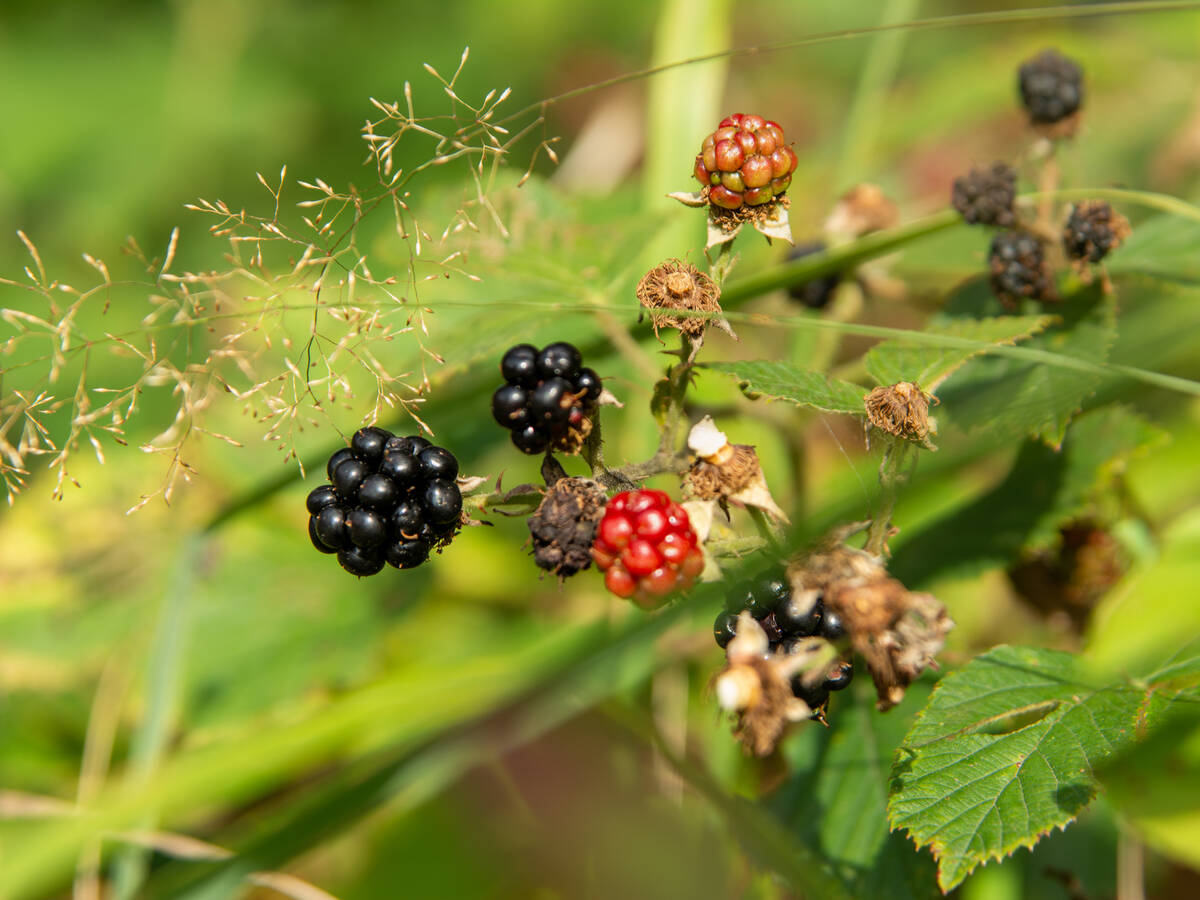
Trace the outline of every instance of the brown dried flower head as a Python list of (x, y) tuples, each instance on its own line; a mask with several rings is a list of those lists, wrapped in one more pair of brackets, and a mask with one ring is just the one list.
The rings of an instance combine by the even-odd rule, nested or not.
[(930, 449), (935, 449), (929, 440), (930, 433), (937, 433), (935, 424), (928, 414), (931, 397), (916, 382), (900, 382), (893, 385), (882, 385), (871, 390), (863, 400), (869, 424), (889, 434), (921, 443)]
[(561, 579), (571, 576), (593, 564), (590, 551), (598, 523), (603, 514), (606, 496), (604, 490), (596, 482), (583, 478), (573, 477), (559, 479), (550, 487), (538, 508), (528, 519), (528, 525), (532, 538), (535, 561), (540, 568), (554, 573)]
[(758, 507), (778, 521), (787, 522), (786, 515), (775, 502), (768, 489), (755, 448), (751, 445), (735, 445), (729, 442), (710, 417), (706, 416), (691, 429), (688, 439), (689, 449), (698, 457), (683, 475), (684, 493), (701, 500), (731, 501), (736, 504)]
[(839, 200), (826, 220), (824, 227), (829, 234), (852, 239), (897, 225), (900, 214), (896, 205), (879, 186), (872, 183), (863, 182), (850, 188)]
[[(648, 310), (673, 309), (720, 313), (720, 290), (712, 279), (691, 264), (677, 259), (669, 259), (647, 272), (637, 285), (636, 294), (641, 305)], [(697, 317), (684, 317), (669, 313), (651, 312), (651, 322), (657, 337), (659, 328), (674, 328), (689, 336), (699, 337), (710, 320)], [(714, 318), (719, 327), (728, 330), (728, 324)]]
[(787, 571), (793, 595), (808, 593), (822, 598), (826, 608), (840, 616), (855, 651), (864, 657), (877, 689), (878, 707), (883, 712), (900, 702), (908, 686), (925, 668), (936, 665), (935, 658), (953, 625), (943, 606), (931, 594), (910, 592), (903, 584), (889, 575), (881, 559), (865, 551), (846, 546), (839, 538), (791, 562)]

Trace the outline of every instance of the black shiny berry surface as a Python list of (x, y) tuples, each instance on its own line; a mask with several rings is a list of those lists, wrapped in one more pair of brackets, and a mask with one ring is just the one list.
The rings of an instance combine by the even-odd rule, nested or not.
[[(356, 431), (348, 446), (333, 453), (326, 470), (331, 483), (314, 488), (306, 497), (309, 537), (317, 551), (336, 555), (343, 569), (361, 578), (379, 573), (387, 563), (403, 570), (423, 564), (432, 552), (447, 545), (461, 526), (463, 500), (456, 480), (460, 466), (452, 453), (419, 436), (400, 437), (375, 426)], [(536, 354), (530, 358), (536, 365)]]
[(725, 648), (736, 633), (737, 614), (723, 610), (717, 617), (714, 623), (714, 637), (719, 647)]
[(531, 344), (520, 344), (509, 349), (501, 359), (500, 369), (506, 383), (493, 393), (491, 407), (492, 415), (499, 425), (510, 430), (513, 444), (524, 453), (532, 455), (555, 449), (570, 453), (578, 452), (591, 427), (591, 418), (603, 389), (601, 379), (593, 369), (582, 367), (582, 357), (578, 348), (566, 342), (555, 342), (539, 350)]

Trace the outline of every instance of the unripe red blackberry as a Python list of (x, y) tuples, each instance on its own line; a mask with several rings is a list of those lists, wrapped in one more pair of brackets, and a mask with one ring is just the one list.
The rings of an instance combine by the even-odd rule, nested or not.
[[(841, 275), (838, 271), (796, 284), (788, 286), (789, 295), (811, 309), (822, 309), (831, 301), (840, 282)], [(824, 252), (829, 248), (821, 240), (796, 245), (788, 254), (788, 261), (794, 261), (815, 254)]]
[(493, 416), (499, 424), (510, 430), (513, 444), (523, 452), (531, 455), (541, 453), (550, 448), (569, 453), (578, 452), (592, 427), (592, 420), (602, 389), (600, 378), (593, 370), (582, 366), (582, 357), (577, 348), (567, 342), (555, 342), (540, 350), (525, 343), (510, 348), (501, 359), (500, 370), (507, 382), (494, 393), (491, 406)]
[(643, 489), (618, 494), (609, 501), (597, 529), (591, 555), (598, 569), (605, 573), (605, 584), (611, 592), (623, 598), (632, 599), (645, 609), (661, 605), (672, 592), (689, 588), (704, 567), (703, 553), (686, 511), (663, 492)]
[(1021, 65), (1018, 72), (1018, 85), (1022, 103), (1034, 125), (1047, 126), (1062, 122), (1077, 113), (1081, 106), (1084, 98), (1082, 70), (1077, 63), (1052, 49), (1048, 49)]
[(1052, 272), (1047, 264), (1042, 243), (1035, 235), (1023, 230), (1011, 230), (997, 233), (991, 243), (989, 253), (990, 284), (993, 292), (1006, 306), (1015, 307), (1020, 300), (1025, 298), (1049, 301), (1058, 300)]
[(705, 138), (694, 166), (694, 176), (708, 192), (708, 201), (713, 207), (730, 210), (767, 203), (786, 192), (797, 164), (797, 156), (786, 143), (782, 128), (776, 123), (758, 116), (738, 113), (724, 118), (716, 130)]
[(1073, 207), (1065, 225), (1063, 233), (1063, 246), (1068, 257), (1083, 263), (1098, 263), (1113, 250), (1120, 246), (1130, 233), (1129, 224), (1125, 217), (1113, 210), (1107, 201), (1085, 201)]
[(996, 162), (986, 168), (972, 168), (967, 175), (956, 178), (952, 190), (952, 205), (961, 214), (966, 223), (1006, 227), (1010, 227), (1015, 224), (1014, 204), (1016, 193), (1016, 171), (1003, 162)]
[(462, 496), (456, 481), (458, 462), (451, 453), (417, 436), (397, 437), (382, 429), (373, 427), (356, 431), (349, 447), (334, 452), (326, 469), (333, 484), (316, 487), (307, 497), (310, 540), (321, 553), (336, 553), (339, 563), (350, 573), (361, 577), (379, 573), (386, 562), (398, 568), (409, 568), (423, 563), (431, 551), (450, 542), (461, 524)]

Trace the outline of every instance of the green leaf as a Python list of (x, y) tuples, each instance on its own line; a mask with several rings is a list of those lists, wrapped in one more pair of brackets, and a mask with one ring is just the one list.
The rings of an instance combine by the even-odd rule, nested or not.
[(1098, 788), (1093, 772), (1096, 764), (1131, 745), (1157, 719), (1151, 702), (1160, 691), (1163, 705), (1179, 699), (1200, 700), (1200, 675), (1194, 668), (1158, 673), (1142, 685), (1121, 681), (1095, 683), (1078, 657), (1058, 651), (1002, 646), (978, 657), (961, 670), (943, 678), (910, 730), (893, 763), (889, 819), (893, 828), (906, 830), (918, 846), (930, 846), (939, 863), (938, 882), (944, 892), (956, 887), (977, 865), (1032, 845), (1053, 829), (1067, 826), (1090, 801)]
[[(931, 393), (950, 375), (969, 360), (985, 352), (985, 347), (969, 348), (920, 345), (904, 341), (887, 341), (875, 346), (865, 356), (866, 371), (881, 384), (893, 384), (903, 381), (915, 382)], [(965, 319), (949, 320), (945, 324), (931, 323), (929, 333), (997, 344), (1011, 345), (1043, 330), (1054, 320), (1050, 315), (1032, 316), (1002, 316), (975, 320)]]
[(770, 399), (787, 400), (798, 405), (830, 412), (864, 415), (863, 401), (867, 391), (862, 386), (837, 379), (819, 372), (799, 368), (787, 363), (762, 360), (756, 361), (712, 363), (704, 364), (706, 368), (732, 375), (737, 378), (745, 391), (763, 395)]
[(1078, 418), (1070, 427), (1060, 451), (1032, 441), (1023, 444), (1007, 476), (992, 489), (911, 536), (902, 534), (896, 542), (890, 570), (906, 584), (916, 585), (935, 576), (962, 576), (1014, 561), (1023, 550), (1049, 546), (1056, 540), (1059, 526), (1087, 510), (1094, 491), (1134, 454), (1160, 440), (1164, 434), (1124, 407), (1099, 408)]

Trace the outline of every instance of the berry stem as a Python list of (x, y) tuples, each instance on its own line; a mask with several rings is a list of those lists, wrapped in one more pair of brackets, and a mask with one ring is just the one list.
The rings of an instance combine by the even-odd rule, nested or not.
[(891, 518), (895, 505), (899, 489), (908, 479), (910, 472), (906, 464), (913, 445), (906, 440), (893, 438), (889, 442), (881, 461), (879, 477), (882, 490), (879, 510), (871, 521), (864, 550), (878, 557), (883, 557), (886, 551), (886, 542), (891, 532)]

